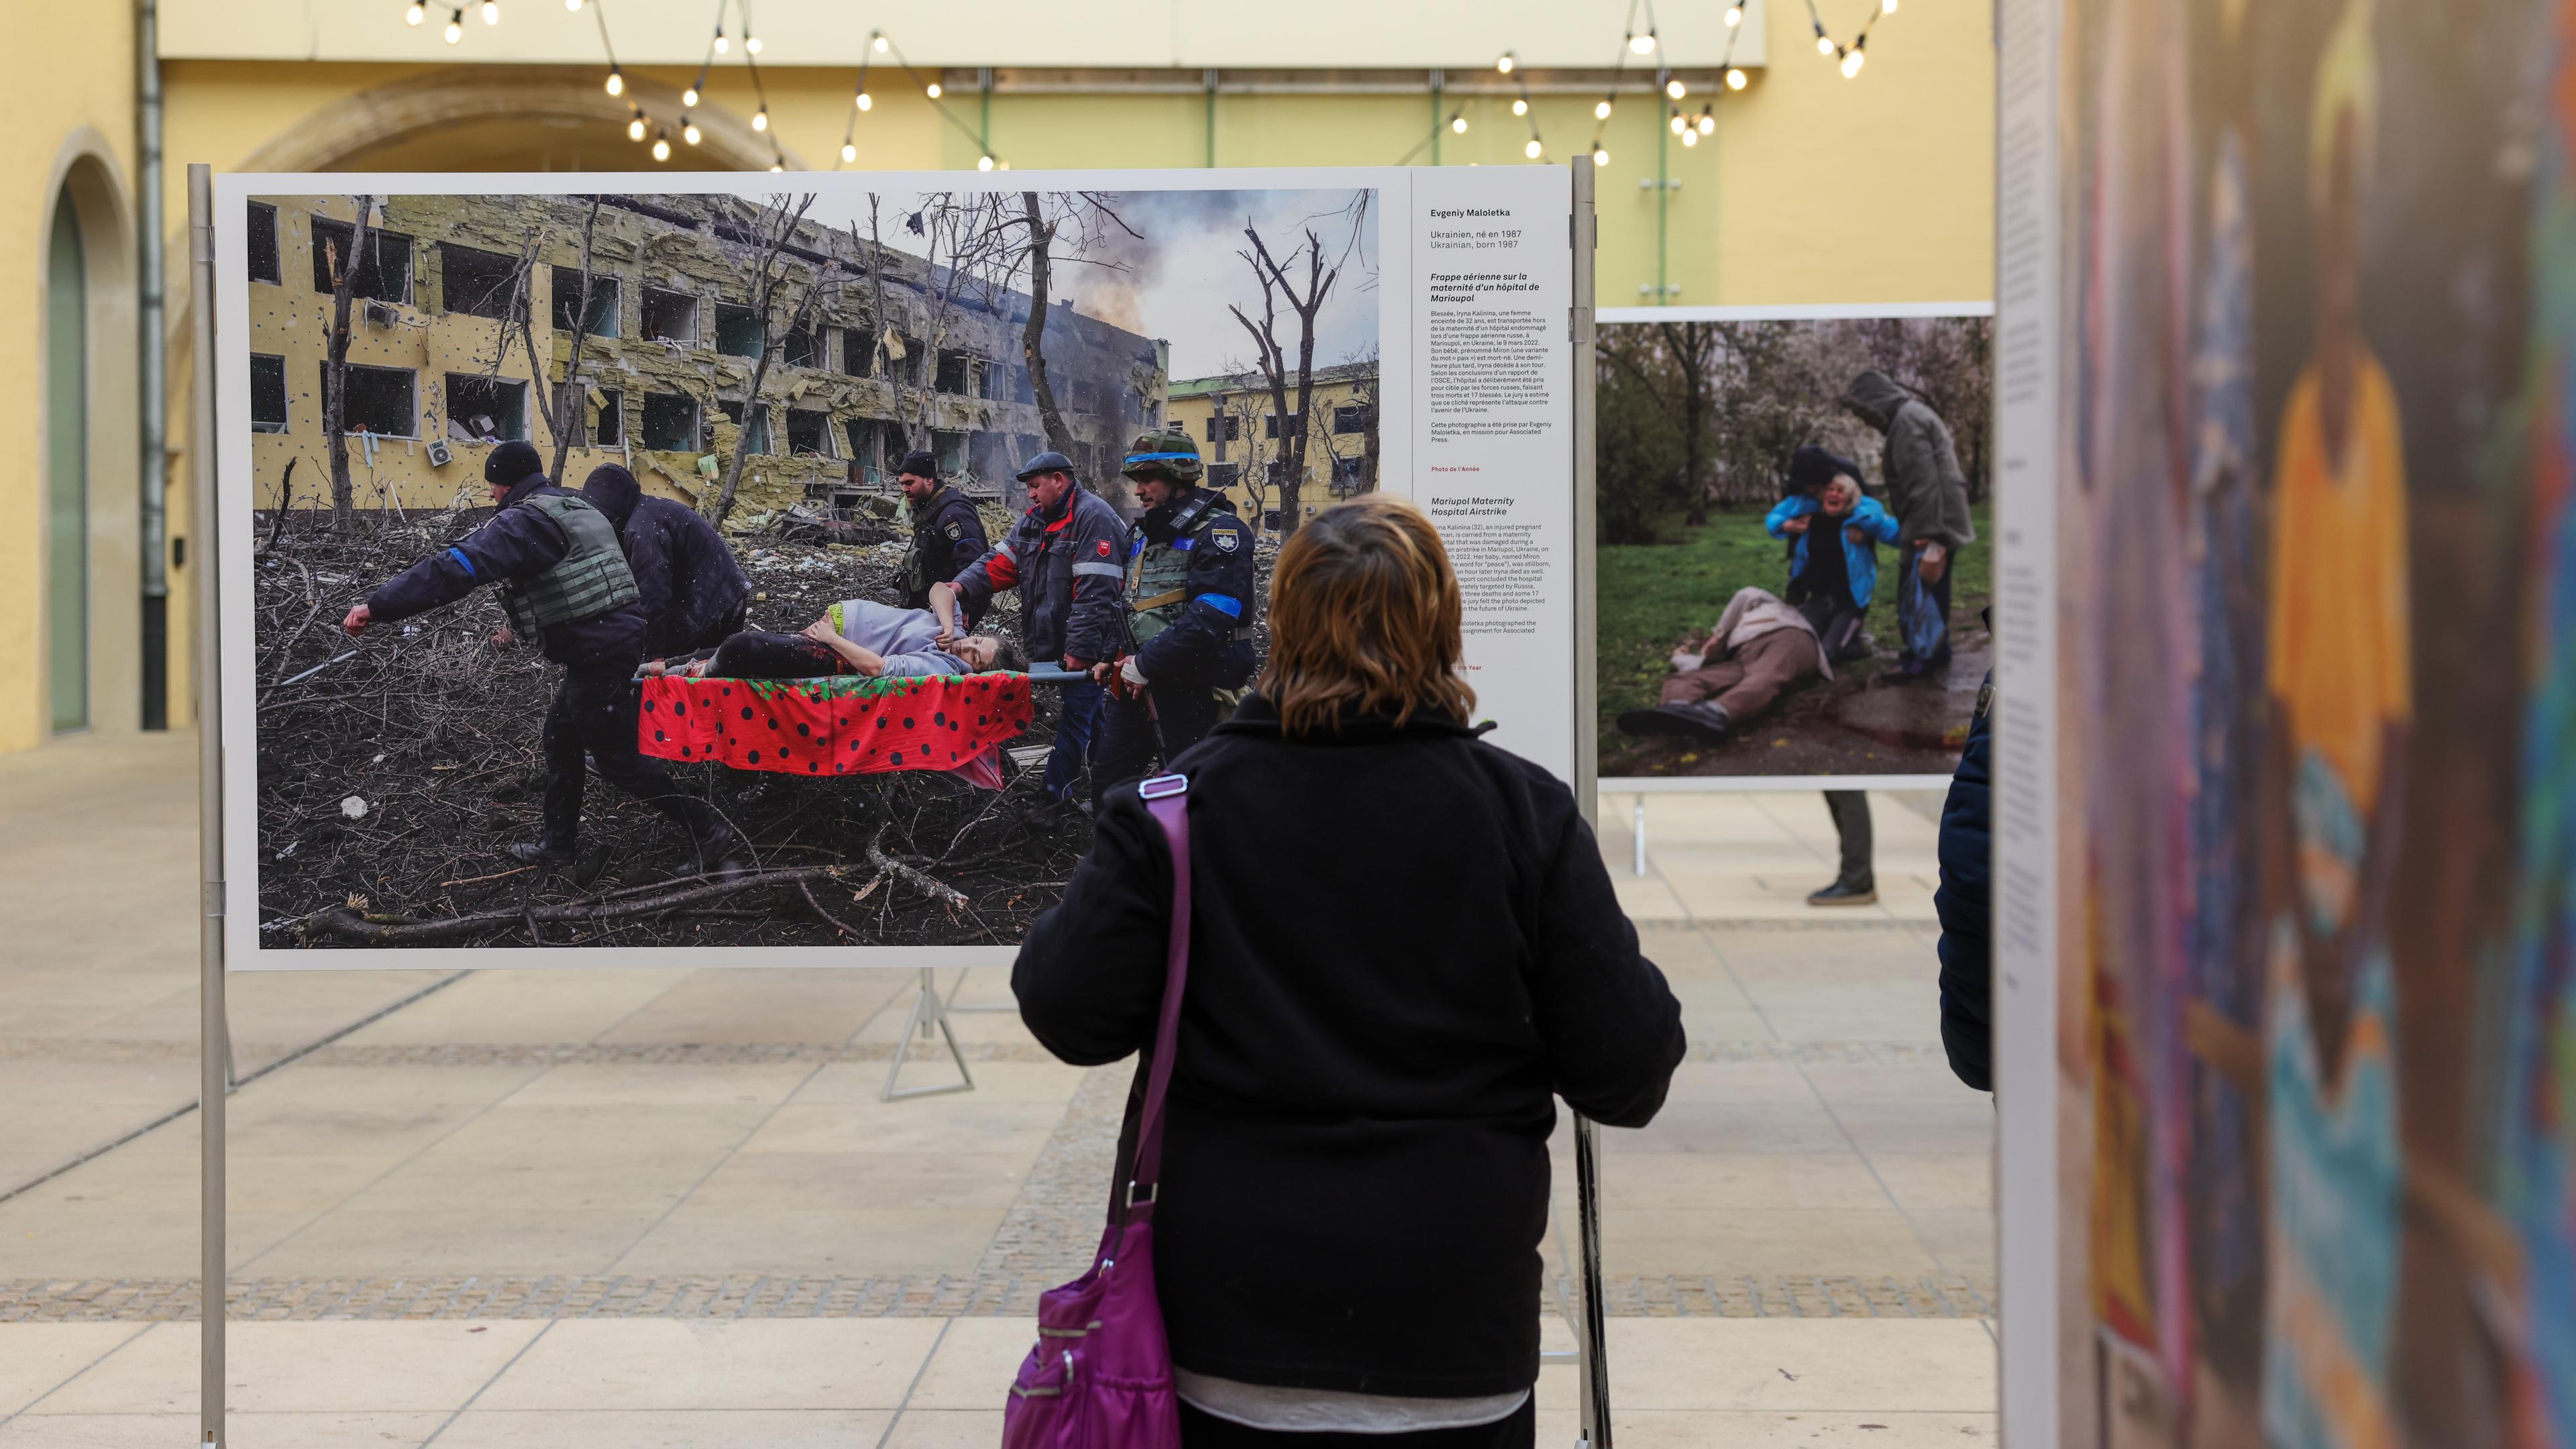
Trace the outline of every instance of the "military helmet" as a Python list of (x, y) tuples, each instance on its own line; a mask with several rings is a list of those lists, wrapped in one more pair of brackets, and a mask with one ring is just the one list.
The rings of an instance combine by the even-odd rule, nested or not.
[(1131, 479), (1153, 471), (1160, 471), (1175, 481), (1188, 485), (1196, 485), (1203, 477), (1203, 467), (1195, 441), (1186, 431), (1175, 429), (1167, 431), (1151, 431), (1138, 435), (1128, 450), (1120, 471)]

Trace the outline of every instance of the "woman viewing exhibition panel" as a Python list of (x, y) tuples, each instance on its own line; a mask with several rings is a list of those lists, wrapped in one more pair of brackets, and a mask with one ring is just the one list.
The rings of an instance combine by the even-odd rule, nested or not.
[[(1375, 493), (1325, 511), (1282, 546), (1272, 588), (1270, 658), (1238, 714), (1174, 763), (1187, 778), (1194, 909), (1156, 1212), (1155, 1269), (1190, 1445), (1334, 1442), (1343, 1435), (1457, 1446), (1530, 1445), (1555, 1095), (1601, 1123), (1638, 1128), (1657, 1113), (1685, 1047), (1678, 1005), (1617, 903), (1593, 836), (1567, 787), (1543, 769), (1480, 741), (1461, 667), (1461, 595), (1436, 530), (1411, 503)], [(1036, 922), (1012, 974), (1024, 1021), (1048, 1049), (1075, 1065), (1109, 1064), (1152, 1043), (1163, 989), (1174, 881), (1164, 837), (1130, 784), (1105, 795), (1095, 841), (1060, 905)]]

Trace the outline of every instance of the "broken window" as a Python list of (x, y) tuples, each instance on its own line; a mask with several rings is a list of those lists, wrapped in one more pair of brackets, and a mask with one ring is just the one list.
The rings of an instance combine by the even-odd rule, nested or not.
[[(342, 408), (344, 428), (350, 434), (364, 432), (387, 437), (409, 438), (417, 436), (416, 375), (411, 369), (379, 367), (353, 363), (346, 365), (346, 392)], [(328, 400), (330, 364), (325, 361), (317, 363), (322, 386), (318, 396)]]
[(785, 365), (808, 368), (820, 368), (826, 366), (826, 345), (822, 334), (816, 329), (796, 326), (787, 333), (781, 344), (781, 360)]
[(921, 363), (924, 347), (920, 339), (903, 335), (900, 339), (902, 356), (889, 356), (886, 370), (889, 380), (906, 385), (918, 385), (922, 376)]
[(933, 448), (941, 474), (945, 477), (964, 471), (966, 467), (966, 434), (954, 432), (934, 431), (932, 435)]
[(746, 425), (744, 405), (738, 402), (720, 401), (718, 407), (723, 416), (741, 430), (741, 443), (744, 451), (753, 454), (766, 454), (771, 452), (769, 433), (769, 406), (761, 405), (751, 410), (750, 421)]
[(788, 409), (786, 426), (789, 454), (829, 456), (828, 427), (828, 414), (818, 410)]
[(872, 376), (875, 348), (873, 335), (868, 329), (853, 326), (843, 328), (843, 370), (850, 376), (865, 377)]
[(281, 281), (280, 261), (276, 228), (276, 208), (272, 204), (254, 201), (248, 204), (245, 249), (249, 281), (276, 283)]
[(1336, 495), (1344, 496), (1362, 490), (1363, 458), (1353, 457), (1333, 457), (1332, 462), (1330, 487)]
[(1131, 423), (1141, 423), (1145, 421), (1146, 413), (1146, 398), (1140, 390), (1124, 389), (1122, 395), (1126, 420)]
[(936, 356), (935, 391), (945, 394), (967, 395), (970, 391), (968, 376), (970, 357), (957, 351), (942, 350)]
[(483, 442), (523, 440), (527, 437), (526, 419), (527, 385), (524, 381), (475, 375), (447, 373), (445, 380), (449, 437), (462, 441)]
[(1242, 465), (1237, 463), (1211, 464), (1205, 472), (1210, 487), (1221, 492), (1236, 488), (1240, 482)]
[(1296, 413), (1287, 414), (1287, 425), (1283, 430), (1281, 415), (1274, 412), (1264, 416), (1264, 438), (1277, 439), (1284, 435), (1293, 438), (1302, 420), (1302, 414)]
[(1031, 370), (1027, 368), (1013, 369), (1013, 399), (1021, 404), (1033, 404), (1035, 400), (1034, 376)]
[(517, 262), (508, 256), (443, 242), (438, 246), (440, 283), (444, 311), (504, 321), (510, 316), (518, 285)]
[[(371, 227), (363, 255), (358, 258), (351, 291), (354, 297), (394, 302), (407, 301), (410, 295), (411, 238)], [(333, 293), (342, 268), (346, 266), (354, 235), (354, 225), (315, 215), (311, 222), (314, 283), (316, 292)]]
[(763, 332), (758, 316), (752, 308), (719, 301), (715, 308), (717, 350), (723, 354), (755, 359), (762, 352)]
[(642, 445), (648, 449), (675, 451), (698, 451), (701, 445), (698, 402), (684, 395), (648, 393), (642, 402), (641, 421)]
[(552, 318), (555, 330), (567, 332), (583, 329), (588, 336), (611, 339), (620, 337), (619, 285), (615, 278), (591, 274), (589, 315), (585, 325), (580, 318), (583, 274), (580, 269), (557, 266), (551, 269)]
[(600, 389), (597, 395), (598, 400), (590, 421), (588, 435), (591, 446), (616, 446), (624, 441), (622, 406), (622, 391), (614, 389)]
[(1005, 394), (1008, 376), (1012, 369), (1005, 363), (998, 360), (988, 360), (982, 365), (978, 396), (988, 400), (1002, 400)]
[(251, 411), (253, 431), (264, 433), (285, 433), (289, 423), (284, 356), (251, 354)]
[(1336, 406), (1333, 413), (1333, 433), (1346, 434), (1360, 433), (1366, 431), (1366, 408), (1360, 404)]
[(647, 288), (642, 295), (642, 324), (646, 339), (694, 344), (698, 337), (697, 298), (687, 293)]

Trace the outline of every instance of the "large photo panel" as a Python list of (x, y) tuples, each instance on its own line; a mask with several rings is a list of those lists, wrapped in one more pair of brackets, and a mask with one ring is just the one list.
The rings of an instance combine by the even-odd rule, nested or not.
[(1988, 443), (1992, 396), (1992, 307), (1983, 303), (1782, 308), (1605, 308), (1596, 353), (1598, 769), (1605, 789), (1937, 788), (1955, 767), (1993, 651), (1984, 613), (1992, 593)]
[(2007, 12), (2005, 206), (2009, 608), (1997, 835), (2007, 1440), (2071, 1445), (2524, 1446), (2576, 1444), (2576, 511), (2570, 511), (2576, 119), (2568, 104), (2576, 11), (2510, 0), (2423, 7), (2329, 0), (2260, 4), (2067, 0)]
[[(522, 176), (225, 177), (218, 180), (218, 394), (231, 964), (240, 968), (651, 963), (1002, 964), (1089, 847), (1089, 800), (1203, 739), (1258, 674), (1269, 574), (1283, 540), (1334, 502), (1381, 488), (1419, 497), (1442, 527), (1468, 591), (1469, 666), (1497, 741), (1573, 779), (1571, 534), (1571, 182), (1561, 168), (1476, 172), (1349, 171), (744, 177)], [(1142, 690), (1120, 682), (1117, 659), (1156, 663)]]

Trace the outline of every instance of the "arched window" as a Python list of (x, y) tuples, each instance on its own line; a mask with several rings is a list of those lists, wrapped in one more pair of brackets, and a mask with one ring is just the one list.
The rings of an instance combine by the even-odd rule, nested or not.
[(83, 239), (69, 183), (57, 195), (48, 253), (46, 317), (46, 612), (51, 724), (56, 732), (86, 727), (90, 713), (89, 644), (90, 621), (89, 536), (89, 294)]

